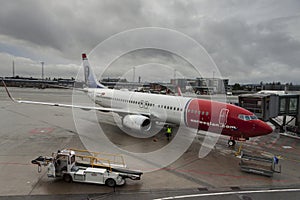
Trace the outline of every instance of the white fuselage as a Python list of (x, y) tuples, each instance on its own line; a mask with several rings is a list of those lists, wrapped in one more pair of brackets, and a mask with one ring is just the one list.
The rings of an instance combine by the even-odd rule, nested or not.
[(158, 118), (162, 121), (171, 123), (180, 124), (184, 118), (184, 111), (188, 102), (192, 99), (180, 96), (173, 96), (156, 94), (136, 92), (109, 89), (88, 89), (88, 93), (91, 99), (97, 104), (103, 107), (116, 108), (120, 109), (127, 110), (131, 113), (149, 114)]
[[(100, 89), (88, 89), (88, 96), (97, 104), (103, 107), (110, 108), (105, 110), (115, 112), (123, 117), (123, 125), (136, 130), (149, 130), (151, 122), (156, 121), (180, 125), (184, 125), (187, 127), (207, 131), (219, 133), (230, 136), (235, 139), (255, 137), (268, 134), (273, 131), (271, 127), (264, 122), (257, 119), (253, 113), (237, 106), (220, 102), (201, 99), (196, 99), (179, 96), (174, 96), (157, 94), (134, 92), (102, 88)], [(245, 116), (249, 118), (244, 118)]]

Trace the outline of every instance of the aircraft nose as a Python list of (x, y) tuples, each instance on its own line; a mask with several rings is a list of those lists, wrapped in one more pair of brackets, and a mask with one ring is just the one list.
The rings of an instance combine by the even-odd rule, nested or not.
[(262, 135), (266, 135), (272, 133), (273, 131), (272, 127), (270, 126), (266, 123), (262, 121), (260, 121), (259, 126), (259, 130), (261, 134)]

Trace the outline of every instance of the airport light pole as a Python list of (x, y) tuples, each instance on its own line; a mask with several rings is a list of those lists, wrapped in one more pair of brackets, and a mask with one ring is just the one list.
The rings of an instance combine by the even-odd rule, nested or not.
[(135, 65), (133, 68), (133, 78), (132, 82), (135, 82)]
[(42, 60), (41, 65), (42, 63), (42, 80), (44, 80), (44, 62)]
[(13, 77), (15, 77), (15, 64), (13, 59), (12, 67)]

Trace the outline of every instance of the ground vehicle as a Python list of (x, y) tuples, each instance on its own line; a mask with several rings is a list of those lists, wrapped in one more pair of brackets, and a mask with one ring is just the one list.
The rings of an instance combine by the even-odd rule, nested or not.
[(116, 185), (121, 185), (125, 184), (125, 180), (121, 175), (120, 177), (119, 173), (111, 172), (109, 170), (100, 168), (84, 168), (86, 169), (82, 169), (74, 170), (68, 173), (64, 173), (63, 178), (66, 182), (72, 182), (70, 181), (81, 182), (92, 183), (101, 184), (105, 184), (112, 187)]
[[(67, 149), (63, 149), (58, 151), (57, 153), (53, 153), (51, 157), (41, 156), (31, 161), (33, 164), (37, 164), (39, 167), (39, 171), (41, 170), (41, 166), (47, 166), (47, 175), (52, 178), (61, 177), (67, 182), (80, 182), (100, 184), (105, 184), (108, 186), (113, 187), (117, 185), (121, 185), (125, 184), (125, 179), (129, 178), (133, 180), (140, 180), (141, 176), (143, 173), (139, 171), (127, 170), (122, 155), (111, 154), (107, 154), (96, 152), (91, 152), (84, 150)], [(111, 159), (96, 157), (101, 155), (108, 157), (112, 157)]]
[(281, 173), (281, 165), (278, 166), (279, 170), (276, 170), (277, 167), (275, 166), (277, 165), (279, 161), (277, 157), (275, 156), (272, 157), (270, 156), (251, 155), (253, 154), (242, 151), (241, 154), (241, 160), (239, 164), (241, 168), (241, 170), (246, 172), (253, 173), (266, 176), (272, 177), (274, 172), (279, 173)]

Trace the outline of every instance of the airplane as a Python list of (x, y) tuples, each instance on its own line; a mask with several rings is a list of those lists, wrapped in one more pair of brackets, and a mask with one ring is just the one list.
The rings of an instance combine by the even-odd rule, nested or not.
[(187, 127), (211, 132), (220, 133), (225, 136), (229, 136), (228, 145), (233, 147), (237, 141), (245, 141), (252, 137), (262, 136), (270, 133), (274, 130), (268, 124), (260, 120), (251, 112), (243, 108), (231, 104), (209, 100), (179, 96), (145, 93), (123, 90), (109, 89), (97, 81), (88, 61), (87, 55), (84, 52), (82, 55), (85, 83), (88, 87), (83, 89), (94, 102), (98, 106), (90, 106), (72, 105), (56, 103), (16, 100), (12, 97), (2, 79), (2, 81), (8, 95), (13, 101), (18, 103), (33, 104), (74, 108), (79, 108), (85, 110), (95, 110), (105, 112), (112, 112), (116, 113), (122, 117), (122, 122), (123, 126), (142, 133), (147, 133), (155, 121), (167, 124), (181, 125), (183, 122)]

